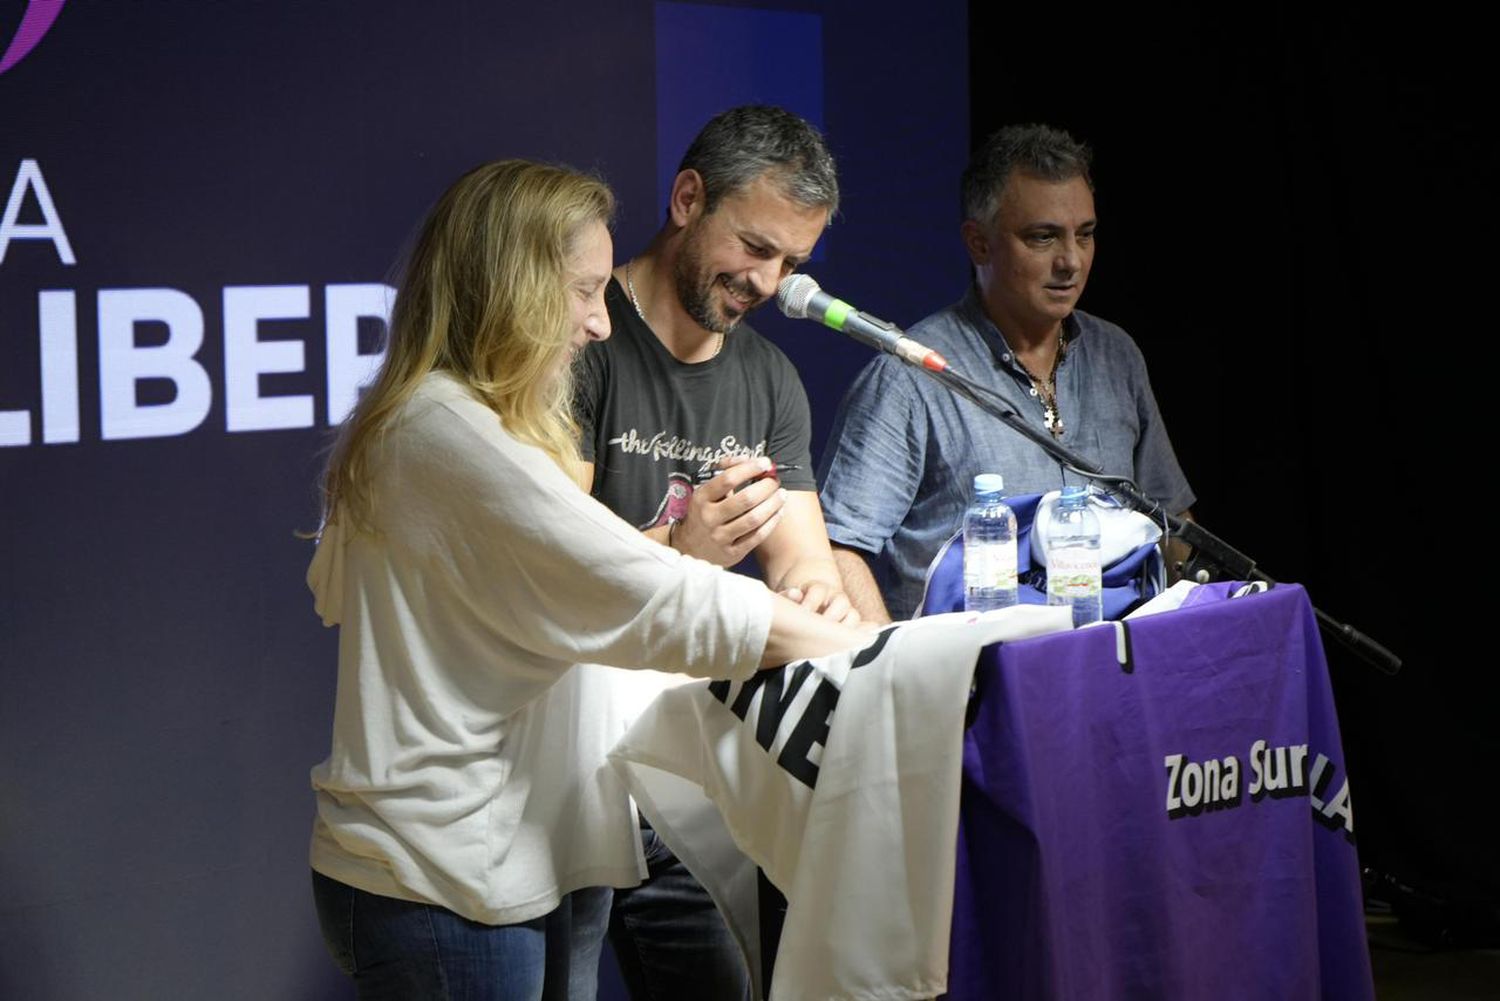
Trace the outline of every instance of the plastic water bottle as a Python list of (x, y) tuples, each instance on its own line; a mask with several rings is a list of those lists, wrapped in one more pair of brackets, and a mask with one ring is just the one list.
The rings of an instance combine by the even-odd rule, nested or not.
[(999, 474), (979, 474), (974, 479), (975, 500), (964, 517), (964, 557), (965, 611), (981, 611), (1012, 606), (1018, 602), (1016, 520), (1013, 511), (1002, 501), (1003, 479)]
[(1100, 545), (1100, 523), (1090, 507), (1086, 486), (1064, 486), (1052, 514), (1045, 544), (1047, 556), (1047, 596), (1049, 605), (1072, 605), (1074, 628), (1102, 620)]

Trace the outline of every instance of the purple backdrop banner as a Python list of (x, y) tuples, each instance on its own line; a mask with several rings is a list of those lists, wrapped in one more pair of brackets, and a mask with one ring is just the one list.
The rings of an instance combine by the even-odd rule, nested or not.
[[(316, 525), (315, 480), (328, 434), (378, 355), (393, 262), (428, 205), (465, 169), (492, 158), (524, 155), (599, 170), (620, 194), (617, 253), (639, 250), (656, 228), (659, 161), (710, 111), (748, 100), (787, 101), (825, 126), (841, 164), (845, 198), (820, 281), (904, 323), (955, 297), (965, 278), (952, 195), (968, 146), (964, 4), (824, 3), (713, 6), (593, 0), (563, 5), (477, 2), (106, 3), (0, 0), (0, 640), (0, 998), (333, 998), (349, 994), (320, 945), (310, 901), (305, 849), (313, 810), (306, 772), (328, 752), (336, 637), (318, 625), (302, 580), (310, 547), (292, 533)], [(755, 320), (802, 368), (815, 411), (815, 448), (866, 349), (764, 312)], [(819, 30), (787, 67), (776, 43), (786, 19)], [(905, 151), (898, 168), (884, 154), (893, 136)], [(890, 53), (876, 76), (862, 53)]]

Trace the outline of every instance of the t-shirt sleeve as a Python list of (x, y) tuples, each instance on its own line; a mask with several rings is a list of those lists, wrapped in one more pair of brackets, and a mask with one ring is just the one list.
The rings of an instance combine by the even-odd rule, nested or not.
[(918, 420), (921, 403), (909, 376), (895, 358), (883, 357), (873, 360), (857, 377), (841, 404), (824, 455), (819, 478), (822, 484), (820, 497), (831, 541), (877, 556), (903, 522), (916, 495), (924, 471), (926, 435)]
[(577, 488), (542, 451), (509, 439), (489, 412), (476, 404), (471, 414), (462, 406), (434, 405), (413, 416), (402, 434), (392, 436), (382, 509), (401, 513), (381, 523), (392, 547), (429, 579), (451, 588), (491, 628), (519, 647), (556, 660), (675, 671), (709, 678), (744, 677), (756, 671), (770, 628), (771, 596), (759, 582), (728, 573), (650, 541)]
[(812, 465), (810, 450), (811, 424), (810, 407), (804, 386), (790, 361), (778, 353), (775, 381), (773, 425), (768, 444), (770, 457), (777, 463), (801, 467), (778, 474), (782, 486), (789, 490), (817, 491), (817, 482)]
[(574, 418), (580, 429), (580, 453), (585, 462), (596, 463), (596, 438), (598, 417), (606, 381), (606, 359), (601, 345), (591, 344), (584, 349), (581, 362), (575, 373), (572, 402)]

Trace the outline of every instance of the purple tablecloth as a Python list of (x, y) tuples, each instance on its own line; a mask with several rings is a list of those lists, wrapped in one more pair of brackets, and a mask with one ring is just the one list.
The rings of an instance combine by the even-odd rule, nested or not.
[(1373, 998), (1343, 756), (1323, 652), (1308, 599), (1300, 587), (1285, 585), (1263, 594), (1208, 603), (1140, 620), (988, 648), (980, 663), (977, 713), (966, 737), (949, 986), (951, 999), (1228, 999)]

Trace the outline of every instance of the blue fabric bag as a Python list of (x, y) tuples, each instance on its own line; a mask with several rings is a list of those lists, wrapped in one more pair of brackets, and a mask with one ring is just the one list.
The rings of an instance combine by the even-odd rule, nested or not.
[[(1102, 570), (1102, 603), (1104, 619), (1119, 619), (1136, 606), (1160, 592), (1166, 566), (1157, 544), (1145, 544)], [(964, 605), (963, 536), (961, 528), (941, 549), (929, 567), (919, 616), (963, 610)], [(1004, 498), (1017, 519), (1017, 548), (1020, 603), (1046, 604), (1046, 568), (1032, 563), (1030, 535), (1042, 494)]]

